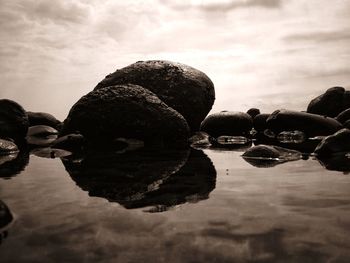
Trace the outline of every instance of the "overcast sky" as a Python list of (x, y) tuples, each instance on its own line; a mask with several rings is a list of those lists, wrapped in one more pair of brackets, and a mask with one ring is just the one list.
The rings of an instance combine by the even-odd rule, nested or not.
[(14, 99), (20, 103), (28, 110), (49, 112), (64, 120), (71, 106), (82, 96), (87, 93), (110, 72), (140, 60), (165, 59), (184, 63), (204, 71), (214, 82), (216, 90), (216, 100), (213, 110), (236, 110), (245, 111), (251, 107), (257, 107), (266, 112), (279, 108), (305, 109), (310, 99), (330, 87), (338, 85), (350, 88), (350, 0), (197, 0), (187, 1), (147, 0), (141, 1), (107, 0), (0, 0), (0, 82), (0, 97)]

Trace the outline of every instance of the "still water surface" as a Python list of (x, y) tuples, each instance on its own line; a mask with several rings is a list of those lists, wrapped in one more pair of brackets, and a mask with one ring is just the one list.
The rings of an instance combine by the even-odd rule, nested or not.
[[(185, 151), (174, 154), (149, 155), (117, 161), (108, 157), (93, 159), (88, 162), (69, 162), (30, 155), (29, 164), (18, 174), (11, 177), (8, 171), (0, 170), (7, 178), (0, 178), (0, 199), (6, 203), (16, 218), (4, 232), (0, 247), (0, 262), (295, 262), (350, 262), (350, 175), (343, 172), (327, 170), (314, 158), (285, 163), (269, 168), (257, 168), (246, 162), (237, 151), (206, 149), (202, 151)], [(143, 174), (151, 179), (141, 180)], [(116, 180), (115, 174), (122, 175)]]

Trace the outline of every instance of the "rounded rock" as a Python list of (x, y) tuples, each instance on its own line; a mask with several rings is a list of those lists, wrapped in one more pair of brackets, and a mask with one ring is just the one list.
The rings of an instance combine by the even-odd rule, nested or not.
[(261, 114), (259, 109), (256, 108), (252, 108), (248, 110), (247, 113), (248, 114), (254, 119), (257, 115)]
[(200, 130), (207, 133), (211, 136), (215, 138), (225, 135), (230, 136), (248, 136), (253, 126), (253, 122), (251, 117), (249, 114), (241, 112), (225, 111), (221, 111), (223, 112), (215, 113), (210, 115), (203, 121), (201, 125)]
[(77, 132), (83, 135), (89, 145), (102, 148), (107, 147), (111, 142), (117, 138), (134, 139), (145, 142), (145, 146), (186, 146), (189, 135), (189, 128), (186, 121), (183, 116), (160, 100), (155, 94), (148, 90), (136, 85), (120, 85), (109, 87), (100, 88), (89, 93), (81, 98), (71, 109), (63, 127), (60, 135), (64, 135)]
[(11, 154), (18, 152), (19, 150), (16, 144), (10, 141), (6, 140), (0, 139), (0, 155), (4, 155)]
[(338, 115), (335, 119), (341, 123), (343, 124), (347, 121), (350, 120), (350, 108), (348, 109), (347, 109), (338, 114)]
[(253, 125), (254, 129), (258, 132), (264, 132), (267, 128), (266, 120), (269, 118), (270, 114), (267, 114), (263, 113), (255, 116), (253, 120)]
[(15, 102), (11, 100), (5, 99), (0, 99), (0, 138), (11, 138), (17, 141), (22, 141), (26, 136), (29, 124), (28, 117), (25, 111), (22, 106)]
[(341, 153), (350, 152), (350, 130), (346, 128), (344, 128), (335, 133), (335, 134), (328, 136), (322, 140), (316, 148), (315, 153), (319, 156), (323, 157), (330, 156), (334, 154)]
[(342, 126), (339, 122), (332, 118), (315, 114), (286, 110), (278, 110), (273, 112), (266, 121), (268, 129), (272, 130), (276, 134), (285, 131), (299, 131), (304, 132), (307, 138), (318, 136), (326, 136), (334, 133), (342, 128)]
[(198, 131), (200, 124), (212, 108), (215, 98), (214, 86), (212, 82), (206, 74), (192, 67), (179, 63), (168, 61), (152, 60), (150, 61), (140, 61), (118, 70), (110, 74), (95, 87), (95, 90), (108, 86), (112, 86), (119, 87), (118, 84), (132, 84), (139, 85), (153, 92), (170, 107), (174, 109), (182, 115), (187, 121), (189, 126), (192, 131)]
[(315, 98), (310, 102), (308, 106), (307, 111), (309, 113), (317, 114), (331, 117), (335, 117), (341, 112), (346, 109), (350, 107), (350, 92), (345, 90), (343, 87), (334, 87), (329, 89), (323, 94)]
[(52, 127), (51, 126), (43, 125), (37, 125), (29, 127), (27, 134), (27, 136), (32, 136), (43, 137), (51, 135), (55, 135), (58, 134), (58, 131)]
[(52, 115), (48, 113), (42, 112), (32, 112), (28, 111), (27, 113), (29, 121), (29, 126), (45, 125), (48, 126), (55, 128), (57, 130), (59, 130), (61, 128), (62, 122), (57, 119)]

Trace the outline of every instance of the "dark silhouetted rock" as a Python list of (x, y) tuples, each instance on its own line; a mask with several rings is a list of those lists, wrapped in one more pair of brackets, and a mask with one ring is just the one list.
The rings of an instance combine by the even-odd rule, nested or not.
[(0, 138), (11, 138), (18, 142), (22, 142), (26, 136), (29, 124), (27, 115), (24, 109), (17, 103), (13, 101), (5, 99), (0, 99)]
[(0, 178), (8, 179), (17, 175), (23, 171), (28, 164), (29, 162), (29, 152), (26, 150), (22, 150), (22, 151), (11, 154), (10, 155), (0, 156)]
[(256, 131), (261, 133), (268, 128), (267, 127), (266, 120), (267, 120), (270, 115), (271, 114), (267, 114), (263, 113), (255, 116), (253, 120), (253, 126)]
[(62, 149), (74, 152), (83, 150), (84, 147), (86, 142), (84, 136), (80, 134), (69, 134), (58, 138), (51, 143), (52, 148)]
[(35, 125), (37, 126), (33, 126), (29, 127), (27, 134), (27, 136), (32, 136), (43, 137), (51, 135), (57, 135), (58, 133), (58, 131), (54, 128), (50, 126), (44, 125)]
[(343, 111), (339, 114), (338, 115), (335, 119), (339, 122), (343, 124), (347, 121), (350, 120), (350, 108), (348, 109)]
[(0, 199), (0, 230), (6, 226), (13, 221), (13, 217), (9, 209), (6, 204), (2, 201)]
[(44, 125), (52, 127), (56, 129), (56, 130), (60, 130), (61, 126), (62, 126), (62, 122), (58, 120), (52, 115), (48, 113), (40, 112), (31, 112), (29, 111), (27, 112), (29, 121), (29, 126)]
[(347, 121), (343, 124), (344, 128), (350, 129), (350, 120)]
[(334, 87), (329, 89), (323, 94), (313, 99), (309, 104), (307, 110), (308, 113), (312, 113), (332, 117), (336, 117), (340, 113), (346, 109), (350, 107), (350, 91), (345, 91), (344, 87)]
[(10, 154), (17, 153), (19, 150), (16, 144), (11, 141), (0, 139), (0, 155), (8, 155)]
[(261, 114), (259, 109), (256, 108), (252, 108), (248, 110), (247, 113), (248, 114), (254, 119), (257, 115)]
[(329, 156), (335, 154), (347, 152), (350, 152), (350, 130), (346, 128), (344, 128), (332, 135), (328, 136), (322, 140), (318, 146), (316, 147), (315, 152), (317, 155), (322, 157), (325, 156)]
[(293, 161), (298, 160), (302, 158), (302, 153), (298, 151), (293, 150), (277, 146), (267, 145), (258, 145), (248, 149), (242, 156), (246, 161), (254, 166), (263, 168), (272, 167), (279, 164), (289, 161)]
[(120, 85), (118, 86), (100, 88), (93, 91), (84, 96), (72, 107), (61, 131), (61, 135), (73, 133), (77, 131), (82, 134), (90, 146), (98, 148), (108, 147), (115, 139), (120, 138), (135, 139), (144, 142), (145, 146), (186, 146), (189, 135), (189, 129), (186, 121), (183, 116), (160, 100), (155, 94), (148, 90), (136, 85)]
[(208, 198), (210, 192), (215, 188), (216, 176), (216, 171), (210, 159), (201, 151), (195, 150), (191, 150), (190, 155), (188, 150), (174, 151), (147, 151), (141, 150), (133, 153), (88, 156), (79, 163), (66, 160), (63, 161), (66, 168), (72, 178), (83, 190), (88, 191), (90, 196), (96, 196), (105, 198), (110, 201), (119, 203), (126, 208), (133, 208), (152, 207), (148, 212), (158, 212), (165, 211), (169, 208), (187, 202), (196, 202)]
[(163, 101), (168, 105), (183, 115), (192, 131), (197, 131), (202, 121), (210, 111), (215, 99), (214, 85), (207, 75), (196, 69), (183, 64), (167, 61), (158, 61), (140, 61), (118, 70), (109, 75), (96, 86), (95, 90), (107, 86), (114, 86), (118, 88), (120, 84), (132, 84), (139, 85), (153, 92)]
[(248, 136), (253, 126), (253, 122), (251, 117), (249, 114), (241, 112), (223, 111), (224, 112), (215, 113), (210, 115), (203, 121), (201, 125), (200, 130), (206, 132), (211, 136), (215, 138), (225, 135), (230, 136)]
[(318, 136), (326, 136), (334, 133), (342, 128), (342, 126), (339, 122), (332, 118), (327, 117), (309, 113), (301, 112), (286, 110), (278, 110), (273, 112), (266, 121), (268, 129), (273, 131), (277, 136), (280, 132), (287, 131), (300, 131), (304, 133), (307, 138)]

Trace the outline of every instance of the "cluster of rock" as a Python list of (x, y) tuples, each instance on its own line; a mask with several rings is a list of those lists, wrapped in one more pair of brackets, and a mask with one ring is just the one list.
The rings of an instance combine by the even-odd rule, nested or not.
[[(350, 151), (350, 92), (341, 87), (335, 87), (329, 89), (323, 94), (312, 100), (309, 105), (306, 112), (302, 112), (287, 110), (277, 110), (270, 114), (260, 113), (259, 109), (253, 108), (247, 111), (247, 113), (241, 112), (224, 111), (209, 115), (201, 124), (200, 130), (208, 134), (210, 143), (215, 146), (228, 147), (236, 147), (239, 143), (250, 146), (253, 140), (255, 145), (264, 144), (270, 144), (251, 148), (243, 156), (250, 158), (264, 158), (267, 156), (272, 159), (277, 158), (276, 153), (281, 160), (287, 160), (282, 156), (287, 156), (280, 146), (300, 151), (296, 153), (288, 153), (289, 157), (293, 156), (301, 159), (301, 152), (314, 153), (321, 158), (327, 158), (335, 154), (344, 154)], [(241, 136), (248, 139), (242, 141)]]
[[(33, 153), (43, 157), (62, 157), (81, 150), (87, 151), (110, 150), (122, 152), (143, 148), (184, 148), (191, 143), (196, 146), (250, 147), (253, 140), (255, 145), (268, 144), (293, 149), (302, 152), (314, 152), (320, 156), (328, 156), (334, 153), (350, 151), (349, 139), (350, 113), (350, 92), (341, 87), (334, 87), (311, 101), (306, 111), (277, 110), (271, 114), (261, 113), (259, 109), (253, 108), (245, 112), (224, 111), (207, 116), (215, 100), (214, 84), (203, 72), (183, 64), (166, 61), (152, 61), (140, 61), (118, 70), (108, 75), (90, 92), (76, 102), (63, 123), (48, 113), (27, 112), (16, 102), (4, 99), (0, 101), (0, 163), (13, 161), (23, 145), (30, 145)], [(256, 152), (257, 157), (265, 150), (270, 153), (275, 152), (275, 148), (259, 148)], [(251, 157), (254, 151), (250, 150), (246, 157)]]

